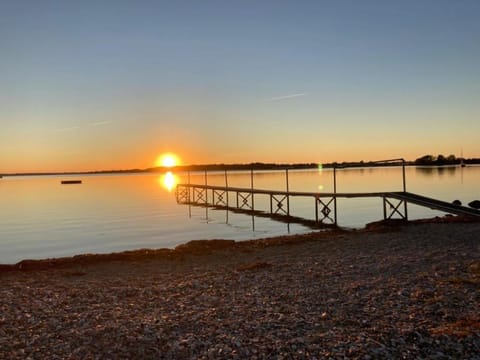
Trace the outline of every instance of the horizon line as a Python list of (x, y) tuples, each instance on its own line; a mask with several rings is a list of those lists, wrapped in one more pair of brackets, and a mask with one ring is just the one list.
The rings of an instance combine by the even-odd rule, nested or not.
[[(382, 161), (391, 161), (389, 160), (381, 160), (380, 162), (373, 160), (366, 161), (361, 160), (359, 161), (345, 161), (339, 162), (337, 161), (324, 163), (308, 162), (282, 163), (261, 162), (239, 163), (222, 163), (196, 164), (180, 165), (169, 167), (164, 167), (160, 166), (144, 168), (116, 169), (89, 170), (73, 171), (32, 171), (0, 173), (0, 176), (31, 176), (42, 175), (46, 176), (51, 175), (70, 175), (93, 174), (126, 173), (154, 172), (159, 171), (166, 171), (176, 169), (182, 170), (190, 167), (199, 169), (195, 171), (198, 171), (211, 167), (227, 167), (231, 168), (238, 167), (238, 170), (246, 170), (245, 167), (263, 166), (274, 167), (300, 167), (311, 168), (323, 166), (331, 167), (336, 164), (341, 165), (341, 164), (367, 166), (394, 166), (398, 165), (394, 163), (382, 163)], [(469, 158), (471, 159), (456, 158), (456, 160), (465, 160), (474, 161), (473, 165), (480, 163), (480, 158)], [(415, 160), (404, 160), (406, 165), (414, 165)], [(447, 165), (458, 165), (456, 164), (444, 164)], [(403, 160), (398, 158), (394, 160)]]

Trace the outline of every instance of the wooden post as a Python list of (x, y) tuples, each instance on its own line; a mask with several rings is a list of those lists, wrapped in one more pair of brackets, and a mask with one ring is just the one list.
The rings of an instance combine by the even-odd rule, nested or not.
[(229, 198), (228, 183), (227, 170), (226, 167), (224, 171), (225, 181), (225, 187), (226, 205), (226, 223), (228, 224), (229, 219), (228, 215), (229, 216), (228, 212), (229, 208)]
[(253, 174), (253, 167), (251, 170), (251, 208), (253, 212), (254, 209), (254, 191)]
[(255, 230), (255, 226), (254, 209), (254, 195), (253, 190), (254, 192), (253, 175), (253, 168), (251, 168), (251, 201), (252, 219), (252, 228), (254, 232)]
[(191, 190), (190, 183), (191, 185), (190, 178), (190, 172), (188, 169), (187, 173), (188, 189), (188, 200), (189, 218), (191, 218)]
[(289, 196), (290, 198), (289, 191), (289, 171), (287, 167), (286, 169), (286, 183), (287, 201), (287, 216), (291, 215), (290, 214), (289, 207)]
[(383, 206), (384, 220), (388, 219), (387, 218), (387, 213), (386, 206), (387, 208), (386, 199), (384, 196), (383, 199)]
[(336, 192), (337, 194), (336, 177), (336, 167), (334, 164), (334, 222), (336, 226), (337, 224), (337, 199)]
[[(290, 196), (289, 191), (289, 172), (287, 167), (286, 170), (286, 189), (287, 193), (286, 197), (287, 203), (287, 217), (288, 217), (290, 216), (289, 201)], [(287, 232), (290, 233), (290, 222), (289, 218), (288, 218), (287, 223)]]
[(334, 181), (333, 182), (334, 194), (336, 194), (336, 168), (334, 164), (333, 172), (333, 176), (334, 180), (333, 178)]
[(208, 224), (208, 199), (207, 182), (207, 170), (205, 169), (204, 173), (205, 191), (205, 205), (206, 221)]
[[(402, 166), (403, 184), (403, 191), (405, 194), (406, 190), (406, 182), (405, 165), (405, 161), (406, 160), (402, 159)], [(404, 202), (404, 211), (405, 219), (407, 222), (408, 218), (407, 202), (405, 199)]]

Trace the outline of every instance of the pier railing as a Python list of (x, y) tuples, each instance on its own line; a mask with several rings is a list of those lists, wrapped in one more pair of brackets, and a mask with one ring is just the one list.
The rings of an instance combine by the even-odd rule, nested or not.
[[(383, 200), (383, 207), (384, 219), (392, 219), (396, 214), (401, 218), (399, 219), (408, 220), (408, 212), (407, 201), (403, 199), (398, 200), (396, 204), (390, 197), (386, 196), (382, 196)], [(377, 165), (386, 164), (401, 164), (402, 170), (402, 184), (403, 192), (406, 193), (406, 173), (405, 168), (406, 164), (405, 159), (401, 158), (394, 158), (396, 159), (376, 160), (378, 161), (369, 162), (369, 164)], [(334, 187), (334, 193), (337, 194), (336, 177), (336, 170), (352, 167), (348, 165), (337, 165), (333, 167)], [(335, 197), (335, 212), (336, 210), (336, 195)], [(387, 207), (392, 211), (388, 212)], [(403, 206), (403, 213), (401, 210)], [(372, 196), (377, 196), (376, 194)]]
[[(368, 198), (375, 197), (383, 199), (383, 220), (393, 219), (408, 220), (408, 212), (407, 203), (413, 204), (445, 212), (459, 215), (480, 216), (480, 211), (411, 193), (406, 191), (405, 159), (392, 159), (373, 162), (377, 164), (398, 163), (402, 165), (402, 183), (403, 191), (379, 192), (359, 192), (353, 193), (337, 191), (337, 171), (349, 166), (333, 166), (333, 192), (310, 192), (290, 191), (289, 184), (289, 168), (285, 169), (285, 191), (254, 188), (254, 170), (250, 169), (250, 187), (229, 187), (227, 170), (224, 171), (224, 185), (208, 185), (208, 173), (204, 170), (204, 184), (190, 184), (190, 174), (188, 174), (188, 183), (178, 184), (176, 191), (176, 203), (189, 205), (189, 213), (191, 214), (190, 206), (202, 206), (206, 208), (208, 219), (208, 208), (210, 207), (246, 213), (254, 215), (262, 213), (273, 218), (299, 219), (291, 214), (290, 199), (294, 197), (305, 197), (313, 199), (315, 216), (314, 225), (338, 225), (337, 216), (337, 198)], [(255, 206), (255, 199), (257, 195), (269, 196), (269, 210), (258, 210)], [(233, 204), (229, 200), (232, 196), (235, 200)]]

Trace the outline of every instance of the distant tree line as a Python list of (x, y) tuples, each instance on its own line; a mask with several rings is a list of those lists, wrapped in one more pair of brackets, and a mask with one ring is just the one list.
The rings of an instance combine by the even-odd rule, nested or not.
[[(235, 170), (275, 170), (288, 168), (291, 169), (305, 169), (318, 168), (318, 164), (314, 163), (280, 164), (273, 163), (269, 163), (253, 162), (255, 163), (239, 164), (207, 164), (193, 165), (179, 166), (175, 167), (176, 170), (185, 171), (201, 171), (205, 170), (210, 171)], [(152, 168), (145, 171), (152, 171), (165, 170), (164, 168)]]
[(453, 165), (457, 165), (462, 163), (465, 164), (480, 164), (480, 158), (465, 158), (457, 157), (454, 155), (445, 156), (441, 154), (437, 156), (429, 155), (425, 155), (417, 159), (413, 163), (414, 165), (427, 166), (432, 166)]
[[(401, 164), (397, 162), (388, 163), (362, 160), (357, 162), (337, 162), (320, 164), (316, 163), (267, 163), (257, 162), (245, 164), (211, 164), (178, 166), (173, 168), (178, 171), (201, 171), (205, 170), (210, 171), (237, 170), (266, 170), (295, 169), (309, 169), (321, 167), (326, 168), (366, 167), (389, 166), (398, 166)], [(445, 156), (441, 154), (437, 156), (429, 155), (425, 155), (413, 161), (406, 161), (405, 165), (432, 166), (457, 165), (462, 163), (467, 165), (480, 164), (480, 158), (459, 158), (454, 155)], [(159, 167), (140, 169), (112, 170), (89, 171), (83, 172), (56, 172), (34, 173), (16, 173), (4, 174), (0, 173), (0, 176), (35, 175), (56, 175), (79, 174), (116, 174), (133, 173), (156, 172), (169, 170), (169, 168)]]
[(421, 157), (416, 159), (414, 162), (415, 165), (433, 165), (437, 166), (444, 165), (453, 165), (460, 164), (462, 159), (458, 158), (454, 155), (453, 154), (446, 156), (440, 154), (440, 155), (436, 156), (430, 155), (425, 155)]

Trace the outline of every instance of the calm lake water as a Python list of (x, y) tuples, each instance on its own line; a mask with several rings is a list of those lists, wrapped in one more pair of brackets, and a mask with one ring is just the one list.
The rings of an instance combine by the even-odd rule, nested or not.
[[(73, 177), (83, 179), (82, 185), (60, 185), (60, 181), (70, 177), (64, 176), (33, 176), (5, 177), (0, 180), (0, 244), (1, 248), (0, 263), (14, 263), (23, 259), (35, 259), (66, 256), (84, 253), (104, 253), (143, 248), (157, 248), (172, 247), (190, 240), (219, 238), (241, 240), (307, 232), (312, 230), (297, 224), (288, 225), (265, 218), (255, 218), (255, 231), (250, 216), (217, 210), (186, 206), (176, 204), (175, 191), (166, 189), (164, 174), (130, 174), (126, 175), (85, 175)], [(470, 166), (465, 168), (455, 167), (433, 168), (406, 167), (407, 191), (421, 194), (450, 202), (458, 198), (464, 205), (475, 199), (480, 199), (480, 166)], [(402, 191), (402, 173), (400, 167), (337, 170), (337, 192), (350, 192)], [(363, 227), (366, 223), (382, 219), (383, 211), (381, 199), (338, 199), (338, 225), (346, 227)], [(289, 187), (291, 191), (333, 192), (333, 170), (313, 170), (295, 171), (289, 170)], [(254, 172), (254, 188), (282, 190), (286, 188), (285, 171), (280, 171)], [(292, 198), (290, 205), (292, 215), (314, 219), (314, 202), (312, 198)], [(250, 187), (250, 172), (228, 172), (228, 185), (232, 187)], [(430, 217), (444, 214), (409, 204), (409, 219)], [(208, 185), (225, 185), (224, 172), (208, 173)], [(269, 209), (268, 197), (255, 197), (255, 209)], [(191, 173), (190, 178), (191, 183), (204, 184), (204, 173)], [(186, 174), (175, 174), (175, 182), (188, 182)]]

